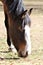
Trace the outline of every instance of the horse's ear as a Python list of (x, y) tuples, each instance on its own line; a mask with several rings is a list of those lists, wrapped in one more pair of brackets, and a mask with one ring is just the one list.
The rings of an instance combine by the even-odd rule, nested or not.
[(28, 15), (30, 15), (33, 9), (34, 8), (31, 8), (28, 13), (30, 14)]
[(24, 11), (18, 16), (24, 18), (26, 14), (27, 10)]

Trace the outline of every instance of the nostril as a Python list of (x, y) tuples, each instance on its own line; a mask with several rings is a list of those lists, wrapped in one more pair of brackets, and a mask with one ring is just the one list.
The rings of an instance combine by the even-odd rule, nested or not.
[(28, 56), (28, 52), (26, 52), (26, 58)]

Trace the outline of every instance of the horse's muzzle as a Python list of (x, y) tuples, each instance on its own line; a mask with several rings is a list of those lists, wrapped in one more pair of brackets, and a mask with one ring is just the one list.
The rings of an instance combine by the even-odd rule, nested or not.
[(24, 58), (28, 56), (28, 52), (20, 51), (18, 53), (19, 58), (20, 57), (24, 57)]

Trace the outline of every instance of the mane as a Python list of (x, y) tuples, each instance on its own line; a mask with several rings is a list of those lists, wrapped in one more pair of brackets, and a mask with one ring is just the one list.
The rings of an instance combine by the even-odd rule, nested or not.
[(24, 8), (23, 5), (22, 0), (5, 0), (5, 2), (7, 6), (9, 14), (11, 14), (12, 17), (14, 17), (14, 15), (17, 16), (23, 12), (24, 12)]
[(13, 1), (9, 7), (9, 13), (13, 13), (11, 12), (15, 13), (17, 7), (19, 2), (19, 0), (14, 1), (16, 0), (13, 0)]

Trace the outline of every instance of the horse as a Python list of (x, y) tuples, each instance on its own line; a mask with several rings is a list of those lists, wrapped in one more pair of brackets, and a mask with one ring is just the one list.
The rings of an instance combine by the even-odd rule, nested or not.
[[(22, 0), (2, 0), (3, 5), (4, 9), (5, 19), (5, 24), (7, 32), (7, 43), (9, 47), (10, 50), (13, 50), (15, 48), (14, 52), (16, 50), (17, 51), (19, 56), (22, 57), (27, 57), (29, 53), (30, 55), (31, 53), (31, 46), (30, 33), (31, 20), (29, 16), (31, 13), (33, 8), (30, 9), (29, 12), (25, 9), (23, 4)], [(11, 44), (11, 42), (12, 42), (12, 43)]]

